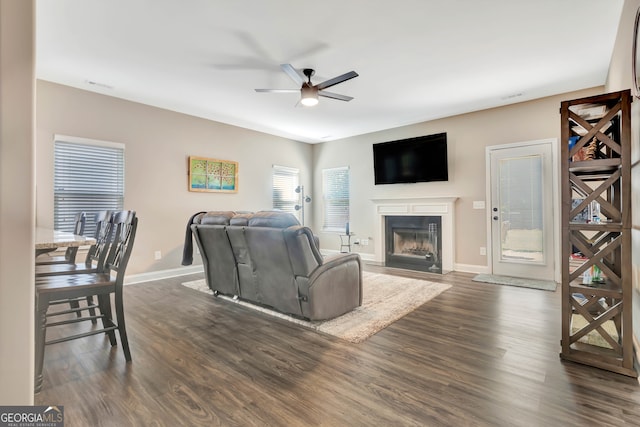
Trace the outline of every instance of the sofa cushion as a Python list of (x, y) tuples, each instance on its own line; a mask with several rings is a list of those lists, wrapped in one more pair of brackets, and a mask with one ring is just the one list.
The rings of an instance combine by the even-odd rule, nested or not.
[(249, 219), (254, 215), (251, 213), (239, 213), (234, 216), (234, 217), (230, 219), (230, 223), (228, 224), (235, 226), (247, 226), (249, 222)]
[(226, 228), (229, 241), (231, 245), (237, 267), (239, 283), (240, 296), (251, 301), (261, 301), (258, 283), (254, 271), (254, 266), (251, 259), (245, 237), (245, 227), (234, 226), (230, 226)]
[(298, 219), (291, 213), (280, 211), (262, 211), (254, 213), (249, 219), (248, 224), (249, 227), (260, 227), (281, 228), (285, 228), (296, 225), (300, 225)]
[(302, 226), (294, 226), (283, 230), (289, 258), (292, 266), (294, 275), (308, 277), (317, 267), (323, 263), (322, 255), (316, 245), (316, 241), (310, 229)]
[[(280, 311), (301, 316), (302, 314), (297, 287), (283, 232), (285, 230), (266, 227), (244, 227), (244, 236), (251, 261), (258, 288), (259, 303), (273, 307)], [(243, 289), (241, 285), (241, 298)]]
[(230, 295), (239, 295), (240, 293), (237, 266), (232, 247), (226, 232), (226, 227), (221, 225), (197, 224), (192, 226), (193, 234), (200, 248), (206, 248), (206, 250), (201, 250), (201, 254), (203, 261), (203, 266), (209, 287), (214, 291)]
[(229, 225), (230, 219), (235, 216), (235, 212), (231, 211), (210, 211), (205, 213), (195, 220), (194, 219), (194, 223), (199, 223), (203, 225)]

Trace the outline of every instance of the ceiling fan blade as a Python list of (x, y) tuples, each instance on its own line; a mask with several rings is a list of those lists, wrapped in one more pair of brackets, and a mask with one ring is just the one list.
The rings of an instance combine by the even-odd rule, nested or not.
[(301, 85), (306, 82), (305, 81), (304, 77), (290, 64), (281, 64), (281, 67), (284, 72), (293, 80), (298, 84)]
[(345, 101), (349, 101), (355, 98), (352, 97), (343, 95), (325, 91), (318, 91), (318, 95), (321, 96), (333, 99)]
[(354, 71), (349, 72), (331, 79), (325, 81), (316, 85), (319, 90), (322, 90), (338, 84), (356, 77), (359, 75)]
[(269, 93), (300, 93), (300, 89), (255, 89), (256, 92)]

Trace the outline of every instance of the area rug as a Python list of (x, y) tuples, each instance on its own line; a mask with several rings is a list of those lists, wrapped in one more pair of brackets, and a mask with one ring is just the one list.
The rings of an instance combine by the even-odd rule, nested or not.
[(530, 279), (484, 274), (478, 274), (471, 280), (478, 282), (490, 283), (495, 284), (538, 289), (549, 291), (556, 291), (557, 284), (553, 281)]
[[(363, 272), (363, 302), (361, 306), (337, 318), (325, 321), (307, 321), (299, 319), (259, 306), (225, 296), (218, 296), (218, 298), (256, 310), (353, 343), (360, 343), (430, 300), (451, 287), (450, 285), (420, 280), (368, 272)], [(204, 279), (182, 283), (185, 287), (212, 294)]]
[[(611, 345), (608, 343), (598, 331), (593, 330), (578, 340), (578, 341), (605, 348), (612, 349)], [(571, 335), (576, 334), (581, 329), (588, 324), (587, 320), (581, 315), (576, 314), (572, 315), (571, 328)], [(609, 320), (602, 324), (603, 329), (608, 333), (608, 335), (616, 341), (618, 341), (619, 337), (617, 330), (613, 321)]]

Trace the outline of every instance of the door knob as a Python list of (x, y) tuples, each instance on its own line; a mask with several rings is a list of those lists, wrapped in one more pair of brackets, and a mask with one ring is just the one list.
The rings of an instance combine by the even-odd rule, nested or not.
[(496, 208), (495, 206), (492, 210), (495, 212), (499, 211), (498, 210), (497, 206)]
[(497, 220), (496, 221), (499, 219), (498, 216), (493, 216), (493, 220)]

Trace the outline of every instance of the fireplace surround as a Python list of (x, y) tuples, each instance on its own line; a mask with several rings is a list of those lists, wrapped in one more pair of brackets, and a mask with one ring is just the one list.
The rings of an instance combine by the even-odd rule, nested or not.
[[(441, 229), (439, 245), (440, 273), (446, 273), (453, 270), (453, 261), (455, 253), (454, 218), (454, 207), (457, 197), (420, 197), (418, 198), (380, 198), (372, 199), (375, 209), (375, 224), (374, 247), (375, 252), (374, 261), (386, 266), (386, 254), (388, 250), (388, 245), (385, 237), (386, 229), (386, 217), (439, 217)], [(406, 266), (398, 268), (412, 268)]]

